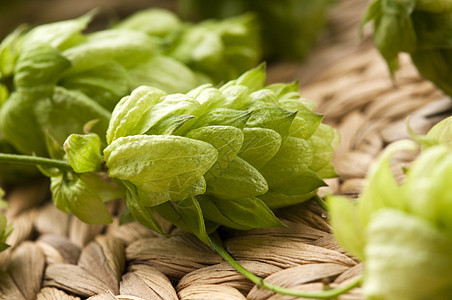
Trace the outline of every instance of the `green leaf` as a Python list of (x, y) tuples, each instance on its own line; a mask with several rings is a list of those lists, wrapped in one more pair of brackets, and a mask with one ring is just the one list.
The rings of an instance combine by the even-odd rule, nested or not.
[[(1, 187), (0, 190), (0, 209), (4, 209), (8, 207), (8, 204), (4, 199), (5, 192), (4, 191)], [(0, 232), (1, 230), (1, 225), (0, 227)]]
[(26, 29), (25, 26), (20, 26), (17, 28), (7, 36), (3, 40), (0, 44), (0, 77), (1, 79), (5, 78), (9, 76), (13, 73), (17, 59), (20, 53), (20, 48), (23, 34)]
[(375, 6), (370, 5), (371, 13), (365, 17), (369, 18), (371, 14), (379, 18), (374, 20), (374, 43), (386, 61), (392, 74), (398, 67), (398, 52), (406, 52), (410, 53), (415, 51), (417, 39), (413, 24), (410, 16), (415, 8), (416, 2), (415, 0), (409, 0), (407, 1), (381, 1), (381, 15), (375, 12)]
[(155, 43), (153, 39), (149, 37), (143, 32), (121, 29), (110, 29), (96, 32), (87, 36), (84, 42), (76, 46), (70, 48), (64, 51), (63, 55), (70, 60), (72, 64), (71, 73), (79, 72), (85, 70), (112, 60), (117, 62), (128, 68), (134, 67), (147, 60), (153, 55), (155, 47)]
[(174, 224), (178, 227), (186, 231), (195, 235), (200, 240), (207, 245), (211, 247), (211, 243), (210, 238), (207, 233), (204, 218), (202, 214), (202, 211), (198, 202), (194, 197), (190, 197), (178, 203), (172, 202), (167, 202), (159, 205), (155, 207), (156, 211), (163, 217), (167, 220)]
[(75, 133), (84, 133), (84, 127), (87, 122), (94, 120), (99, 120), (92, 128), (92, 132), (97, 134), (103, 138), (110, 118), (110, 112), (91, 99), (81, 93), (74, 91), (69, 91), (61, 87), (55, 87), (52, 97), (40, 99), (34, 106), (35, 114), (41, 131), (48, 132), (61, 146), (69, 135)]
[(67, 214), (71, 214), (71, 211), (69, 207), (67, 195), (64, 193), (65, 191), (63, 188), (64, 183), (63, 174), (59, 173), (61, 174), (58, 176), (51, 176), (50, 179), (51, 181), (50, 188), (52, 195), (52, 199), (56, 207)]
[(91, 172), (98, 171), (100, 168), (103, 161), (101, 154), (101, 142), (99, 136), (95, 134), (87, 134), (83, 135), (77, 134), (71, 134), (64, 143), (64, 149), (67, 155), (67, 158), (70, 164), (74, 171), (78, 173)]
[(207, 126), (189, 131), (186, 135), (186, 137), (207, 142), (216, 148), (218, 152), (218, 157), (216, 161), (204, 176), (207, 181), (213, 180), (217, 176), (221, 175), (222, 171), (228, 167), (230, 163), (237, 155), (243, 143), (243, 134), (241, 130), (235, 127), (229, 126)]
[(51, 189), (53, 197), (53, 200), (57, 208), (67, 213), (72, 213), (84, 222), (91, 224), (104, 224), (111, 223), (112, 219), (102, 200), (99, 196), (96, 190), (97, 185), (92, 185), (90, 180), (85, 177), (74, 176), (73, 180), (63, 176), (51, 178)]
[(452, 28), (449, 26), (451, 17), (451, 12), (447, 13), (439, 13), (441, 14), (419, 11), (416, 7), (416, 9), (411, 16), (413, 24), (414, 25), (418, 41), (416, 52), (427, 50), (449, 49), (452, 45), (452, 41), (450, 38), (452, 34)]
[(449, 299), (452, 292), (452, 279), (450, 273), (452, 266), (452, 258), (451, 254), (452, 242), (450, 235), (446, 235), (433, 227), (428, 223), (411, 215), (395, 210), (383, 210), (373, 217), (366, 232), (368, 239), (365, 251), (366, 259), (366, 277), (364, 282), (363, 291), (366, 296), (373, 299)]
[(33, 46), (37, 44), (46, 44), (54, 48), (57, 48), (61, 50), (64, 48), (65, 44), (75, 36), (85, 29), (93, 17), (94, 12), (92, 11), (78, 18), (69, 20), (62, 21), (41, 25), (34, 28), (27, 33), (24, 38), (24, 47), (28, 47)]
[(129, 80), (127, 70), (119, 63), (113, 61), (109, 61), (102, 64), (93, 66), (93, 67), (76, 73), (72, 72), (68, 75), (62, 77), (58, 84), (68, 89), (79, 91), (93, 99), (109, 111), (112, 111), (119, 99), (130, 91)]
[(243, 131), (244, 137), (244, 141), (241, 149), (238, 155), (258, 170), (262, 168), (268, 161), (274, 157), (279, 150), (282, 142), (281, 136), (275, 131), (271, 129), (259, 128), (245, 128)]
[(361, 37), (363, 33), (363, 29), (366, 24), (374, 20), (377, 20), (381, 18), (383, 14), (382, 7), (382, 0), (373, 0), (368, 6), (366, 10), (363, 18), (361, 22), (359, 32)]
[(107, 143), (110, 144), (116, 139), (130, 135), (142, 134), (149, 130), (152, 125), (148, 125), (148, 114), (154, 107), (158, 103), (162, 101), (167, 94), (163, 90), (151, 87), (143, 86), (136, 89), (128, 96), (126, 96), (119, 101), (112, 113), (112, 114), (107, 132)]
[(8, 89), (5, 85), (0, 83), (0, 108), (3, 105), (8, 98), (9, 97), (9, 93)]
[(47, 45), (37, 45), (34, 47), (30, 47), (21, 52), (14, 70), (14, 83), (17, 89), (23, 88), (35, 93), (42, 92), (48, 95), (52, 93), (53, 87), (62, 75), (60, 74), (71, 66), (70, 62), (57, 50)]
[(249, 91), (252, 92), (264, 88), (265, 82), (266, 73), (265, 71), (266, 67), (266, 63), (261, 63), (259, 66), (252, 69), (246, 72), (237, 79), (236, 82), (237, 85), (243, 85), (247, 87), (248, 87)]
[(327, 197), (327, 201), (329, 210), (331, 223), (334, 235), (338, 242), (349, 252), (362, 261), (365, 259), (364, 254), (364, 249), (366, 241), (365, 228), (361, 223), (358, 214), (357, 205), (348, 199), (343, 197), (331, 195)]
[(20, 92), (14, 92), (0, 109), (0, 130), (8, 141), (10, 143), (20, 152), (26, 154), (32, 154), (34, 153), (39, 156), (46, 156), (47, 153), (44, 135), (38, 122), (35, 116), (36, 102), (37, 100), (29, 94), (18, 91)]
[(279, 150), (276, 154), (260, 171), (267, 181), (270, 187), (283, 184), (299, 176), (305, 172), (311, 164), (314, 156), (312, 148), (308, 142), (302, 139), (292, 137), (288, 137), (282, 144)]
[(275, 131), (280, 134), (283, 139), (284, 139), (288, 136), (290, 128), (295, 117), (297, 113), (288, 111), (277, 107), (272, 107), (268, 108), (259, 108), (254, 110), (251, 116), (246, 125), (246, 127), (259, 127), (271, 129)]
[(179, 136), (164, 136), (156, 135), (150, 136), (139, 135), (128, 137), (122, 137), (114, 141), (103, 151), (110, 177), (130, 181), (139, 189), (148, 193), (158, 193), (163, 196), (158, 199), (142, 199), (144, 204), (148, 206), (153, 206), (169, 200), (171, 196), (186, 192), (188, 188), (200, 179), (215, 162), (217, 158), (217, 150), (208, 143)]
[(242, 159), (236, 156), (231, 162), (227, 168), (223, 170), (221, 174), (213, 179), (208, 181), (206, 194), (225, 199), (232, 199), (250, 197), (265, 193), (268, 189), (267, 183), (264, 177), (252, 166)]
[[(11, 246), (5, 243), (5, 242), (8, 237), (11, 233), (13, 229), (12, 225), (9, 225), (8, 226), (6, 217), (2, 214), (0, 214), (0, 252), (10, 247)], [(0, 193), (2, 193), (2, 192), (0, 188)]]
[(265, 228), (279, 226), (283, 226), (282, 224), (269, 208), (258, 198), (254, 197), (235, 199), (220, 199), (213, 197), (203, 196), (198, 199), (203, 213), (206, 218), (216, 223), (232, 228), (242, 230), (247, 230), (255, 228)]
[(259, 62), (261, 54), (261, 50), (258, 39), (257, 26), (254, 15), (250, 14), (224, 20), (209, 20), (190, 26), (185, 26), (172, 40), (170, 45), (164, 53), (188, 65), (193, 69), (206, 74), (216, 82), (221, 82), (226, 79), (237, 78), (240, 74), (253, 67)]

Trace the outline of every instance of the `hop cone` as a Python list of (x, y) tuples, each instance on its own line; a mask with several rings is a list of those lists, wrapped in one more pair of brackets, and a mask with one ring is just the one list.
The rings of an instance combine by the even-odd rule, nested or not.
[(392, 74), (398, 67), (398, 56), (400, 52), (409, 53), (414, 64), (423, 77), (432, 82), (446, 93), (452, 96), (452, 85), (450, 81), (452, 66), (452, 1), (436, 0), (374, 0), (368, 8), (362, 24), (374, 21), (374, 33), (373, 38), (376, 46), (386, 61)]
[[(7, 222), (6, 217), (2, 214), (0, 212), (0, 252), (8, 248), (9, 246), (6, 242), (7, 237), (11, 234), (12, 230), (12, 226), (7, 224)], [(0, 188), (0, 208), (4, 209), (8, 206), (6, 202), (6, 201), (3, 200), (4, 191)]]
[(159, 89), (142, 86), (120, 101), (113, 112), (107, 133), (107, 148), (103, 151), (110, 178), (115, 178), (126, 189), (126, 199), (130, 211), (137, 220), (156, 230), (160, 230), (155, 214), (159, 214), (183, 229), (195, 233), (204, 224), (209, 231), (221, 225), (238, 229), (248, 229), (281, 225), (270, 209), (296, 204), (307, 200), (315, 195), (317, 188), (326, 184), (322, 179), (336, 175), (331, 163), (333, 150), (338, 140), (338, 136), (335, 130), (321, 123), (322, 117), (312, 112), (313, 104), (299, 96), (297, 84), (276, 84), (264, 86), (265, 68), (261, 66), (218, 88), (206, 84), (185, 94), (167, 94)]

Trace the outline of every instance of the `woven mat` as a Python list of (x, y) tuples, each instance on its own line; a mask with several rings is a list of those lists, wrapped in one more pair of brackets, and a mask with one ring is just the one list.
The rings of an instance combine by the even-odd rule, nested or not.
[[(0, 255), (0, 299), (257, 299), (280, 300), (293, 298), (258, 289), (207, 247), (192, 237), (168, 225), (166, 229), (173, 236), (162, 237), (136, 223), (119, 226), (116, 222), (108, 226), (88, 225), (57, 210), (49, 201), (48, 180), (12, 189), (7, 196), (11, 206), (6, 215), (14, 225), (14, 231), (7, 241), (13, 246)], [(357, 26), (367, 1), (342, 0), (332, 12), (332, 29), (324, 37), (306, 64), (287, 63), (269, 67), (269, 81), (301, 81), (301, 94), (318, 103), (317, 111), (325, 115), (325, 122), (336, 127), (343, 138), (333, 161), (340, 177), (329, 181), (330, 186), (321, 190), (321, 194), (338, 193), (355, 197), (361, 190), (369, 166), (387, 145), (397, 140), (409, 137), (406, 128), (406, 117), (411, 116), (409, 124), (416, 133), (424, 133), (434, 124), (450, 112), (452, 102), (430, 83), (421, 79), (407, 57), (402, 57), (401, 70), (397, 73), (396, 86), (390, 79), (385, 64), (368, 40), (357, 42)], [(221, 232), (226, 249), (247, 269), (275, 284), (310, 291), (339, 286), (361, 273), (361, 265), (338, 246), (331, 233), (327, 213), (314, 202), (309, 202), (276, 212), (287, 227), (256, 230), (242, 232), (225, 230)], [(403, 177), (400, 166), (409, 164), (413, 155), (401, 154), (395, 158), (393, 168), (399, 179)], [(338, 298), (342, 300), (362, 298), (358, 288)], [(124, 204), (118, 202), (109, 204), (112, 212), (120, 211)]]

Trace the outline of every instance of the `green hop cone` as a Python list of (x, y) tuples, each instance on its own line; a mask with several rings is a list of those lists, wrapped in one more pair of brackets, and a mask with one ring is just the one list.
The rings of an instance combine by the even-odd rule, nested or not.
[(437, 0), (433, 1), (427, 0), (374, 0), (369, 6), (363, 20), (363, 25), (373, 20), (374, 28), (373, 38), (375, 45), (387, 63), (391, 73), (398, 69), (398, 59), (399, 53), (404, 52), (409, 54), (414, 64), (422, 76), (433, 83), (447, 94), (452, 95), (452, 85), (450, 81), (452, 66), (452, 44), (451, 40), (452, 32), (452, 0)]
[(263, 65), (218, 88), (206, 84), (186, 94), (167, 94), (153, 87), (140, 87), (121, 100), (113, 111), (107, 134), (108, 145), (103, 152), (109, 176), (115, 179), (126, 191), (126, 199), (130, 211), (137, 220), (149, 227), (161, 232), (156, 215), (160, 215), (181, 228), (196, 234), (202, 241), (209, 241), (205, 234), (221, 225), (238, 229), (248, 229), (282, 225), (270, 209), (296, 204), (307, 200), (314, 195), (319, 187), (325, 185), (322, 179), (336, 175), (331, 164), (332, 153), (339, 139), (335, 130), (321, 123), (321, 116), (312, 112), (312, 103), (301, 98), (296, 84), (265, 86), (265, 70)]
[[(242, 73), (258, 64), (262, 56), (261, 45), (257, 21), (255, 16), (251, 14), (245, 14), (221, 20), (209, 20), (197, 23), (184, 23), (174, 14), (164, 10), (155, 8), (140, 11), (114, 26), (121, 29), (130, 29), (143, 32), (155, 39), (162, 47), (163, 54), (189, 67), (203, 77), (209, 78), (208, 82), (222, 82), (237, 77)], [(168, 88), (152, 85), (163, 89), (168, 92), (172, 92)], [(187, 81), (185, 79), (175, 83), (179, 85)]]
[[(328, 198), (334, 235), (343, 247), (364, 263), (364, 280), (363, 289), (366, 299), (405, 299), (409, 300), (426, 299), (449, 299), (452, 292), (452, 280), (450, 276), (452, 265), (452, 204), (450, 178), (452, 171), (452, 152), (445, 144), (430, 145), (415, 161), (407, 172), (406, 180), (400, 186), (396, 181), (390, 167), (389, 160), (394, 153), (400, 150), (414, 150), (418, 147), (413, 141), (401, 141), (388, 147), (370, 171), (367, 184), (358, 202), (352, 202), (342, 197), (332, 196)], [(447, 134), (440, 126), (427, 135), (432, 140)]]

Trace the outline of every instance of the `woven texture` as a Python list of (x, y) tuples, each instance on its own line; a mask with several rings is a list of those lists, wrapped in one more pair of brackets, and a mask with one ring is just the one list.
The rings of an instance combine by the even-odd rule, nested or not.
[[(258, 289), (207, 247), (191, 236), (167, 226), (170, 237), (160, 236), (136, 223), (119, 226), (116, 222), (108, 226), (88, 225), (57, 210), (49, 201), (48, 182), (44, 181), (12, 189), (8, 195), (10, 206), (6, 216), (14, 225), (14, 231), (7, 241), (13, 246), (0, 255), (1, 277), (0, 284), (0, 299), (245, 299), (260, 299), (277, 300), (294, 298)], [(318, 104), (317, 111), (325, 115), (324, 121), (338, 129), (343, 139), (335, 154), (334, 163), (340, 177), (329, 181), (330, 186), (321, 190), (320, 194), (335, 193), (356, 196), (362, 189), (369, 166), (387, 145), (397, 140), (409, 137), (406, 118), (411, 115), (409, 123), (414, 132), (423, 134), (450, 111), (452, 102), (430, 83), (421, 79), (407, 57), (402, 57), (401, 68), (394, 83), (389, 76), (386, 66), (369, 40), (357, 41), (358, 25), (367, 1), (343, 0), (331, 12), (331, 30), (325, 33), (320, 44), (312, 54), (308, 62), (275, 65), (269, 68), (269, 80), (273, 82), (300, 80), (301, 93)], [(272, 283), (287, 287), (309, 291), (322, 289), (326, 284), (332, 287), (340, 286), (361, 273), (361, 265), (338, 246), (331, 233), (327, 214), (314, 200), (297, 206), (279, 210), (277, 214), (288, 227), (255, 230), (243, 232), (225, 230), (221, 232), (226, 250), (246, 268)], [(414, 156), (402, 153), (394, 158), (393, 169), (399, 180), (403, 178), (401, 167), (409, 164)], [(338, 299), (361, 299), (360, 290), (356, 288)], [(113, 213), (123, 209), (123, 203), (109, 203), (109, 208)]]

